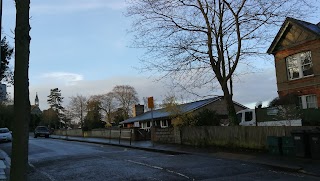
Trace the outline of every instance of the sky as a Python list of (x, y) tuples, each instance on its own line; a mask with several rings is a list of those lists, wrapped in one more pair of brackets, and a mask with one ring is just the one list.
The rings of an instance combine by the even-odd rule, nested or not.
[[(69, 97), (79, 94), (86, 96), (109, 93), (115, 85), (131, 85), (136, 89), (141, 103), (143, 97), (153, 96), (156, 100), (160, 101), (173, 90), (168, 84), (171, 80), (156, 81), (157, 75), (152, 76), (148, 73), (142, 73), (138, 68), (140, 63), (139, 59), (144, 53), (143, 49), (130, 48), (133, 36), (129, 32), (131, 19), (124, 16), (126, 9), (126, 0), (31, 0), (30, 11), (31, 36), (29, 72), (30, 92), (30, 103), (34, 104), (35, 95), (38, 94), (41, 110), (49, 108), (46, 102), (51, 89), (58, 87), (64, 98), (64, 106), (68, 105)], [(250, 107), (254, 106), (257, 102), (261, 101), (265, 104), (277, 96), (277, 90), (273, 57), (269, 55), (268, 60), (259, 60), (257, 64), (259, 68), (257, 72), (244, 75), (235, 82), (234, 101)], [(11, 45), (14, 46), (15, 5), (13, 0), (3, 0), (3, 11), (2, 22), (3, 32), (2, 36), (6, 36)], [(303, 19), (313, 23), (318, 23), (315, 18)], [(199, 94), (203, 96), (209, 91), (200, 90)], [(217, 90), (213, 95), (222, 95), (221, 91)], [(8, 90), (13, 96), (13, 88), (9, 86)], [(188, 99), (198, 99), (190, 95)], [(185, 93), (179, 92), (177, 94), (187, 95)]]

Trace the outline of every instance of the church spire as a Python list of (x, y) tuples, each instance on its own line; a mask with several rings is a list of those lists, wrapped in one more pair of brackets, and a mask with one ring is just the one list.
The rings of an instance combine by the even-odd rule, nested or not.
[(39, 101), (37, 93), (36, 94), (35, 101), (35, 105), (39, 107)]

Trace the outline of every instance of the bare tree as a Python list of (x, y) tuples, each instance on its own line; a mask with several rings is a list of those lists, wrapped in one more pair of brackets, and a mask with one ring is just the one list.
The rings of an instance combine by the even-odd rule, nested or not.
[(206, 85), (213, 85), (216, 79), (223, 93), (229, 114), (229, 119), (231, 123), (236, 124), (236, 114), (232, 99), (233, 95), (232, 77), (234, 76), (237, 66), (243, 64), (249, 64), (247, 61), (248, 56), (257, 55), (262, 51), (265, 52), (266, 43), (270, 37), (270, 30), (274, 29), (276, 25), (283, 21), (286, 16), (296, 17), (302, 14), (311, 12), (306, 5), (306, 1), (294, 0), (291, 1), (283, 0), (174, 0), (129, 0), (130, 4), (127, 11), (127, 15), (134, 18), (132, 30), (136, 36), (134, 40), (134, 46), (140, 48), (147, 48), (146, 56), (143, 62), (148, 71), (153, 70), (161, 72), (170, 77), (180, 84), (186, 83), (185, 87), (191, 88), (192, 87), (198, 88)]
[(87, 98), (85, 96), (81, 95), (78, 95), (70, 97), (70, 101), (68, 106), (67, 108), (72, 116), (74, 118), (78, 118), (80, 122), (82, 126), (83, 125), (84, 115), (86, 110)]
[(129, 85), (118, 85), (114, 87), (112, 91), (116, 99), (119, 103), (119, 105), (124, 111), (124, 118), (128, 118), (130, 111), (131, 110), (133, 105), (139, 102), (138, 101), (137, 93), (134, 87), (133, 87)]
[(100, 104), (101, 110), (105, 111), (106, 117), (107, 122), (111, 123), (112, 121), (112, 114), (115, 110), (116, 111), (117, 106), (116, 97), (115, 99), (115, 94), (113, 92), (109, 92), (109, 93), (98, 96), (100, 97)]
[(31, 38), (29, 34), (30, 30), (29, 16), (30, 0), (15, 0), (16, 6), (16, 16), (15, 39), (15, 59), (14, 82), (14, 105), (13, 136), (11, 164), (10, 176), (10, 180), (18, 181), (22, 181), (27, 180), (28, 158), (28, 149), (29, 127), (30, 118), (31, 118), (30, 112), (29, 89), (29, 82), (28, 75), (30, 47), (30, 42)]

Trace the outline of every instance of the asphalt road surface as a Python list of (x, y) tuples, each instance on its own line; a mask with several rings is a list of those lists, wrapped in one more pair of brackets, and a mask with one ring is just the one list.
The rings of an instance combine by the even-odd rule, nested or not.
[[(30, 170), (28, 175), (28, 179), (34, 181), (78, 181), (135, 180), (152, 180), (156, 181), (179, 180), (266, 180), (317, 180), (318, 178), (301, 174), (279, 171), (260, 165), (239, 161), (216, 158), (211, 156), (203, 156), (187, 154), (174, 155), (131, 149), (120, 147), (102, 145), (67, 141), (47, 138), (34, 138), (30, 137), (29, 144), (29, 154)], [(6, 152), (10, 157), (11, 154), (11, 143), (1, 143), (0, 148)]]

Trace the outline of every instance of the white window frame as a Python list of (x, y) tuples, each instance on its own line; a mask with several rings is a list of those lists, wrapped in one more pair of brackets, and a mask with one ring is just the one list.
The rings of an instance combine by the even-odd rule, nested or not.
[(145, 129), (145, 123), (143, 122), (140, 123), (142, 129)]
[(165, 128), (168, 127), (168, 120), (161, 120), (160, 123), (161, 128)]
[[(313, 66), (312, 62), (312, 58), (311, 51), (305, 51), (307, 52), (302, 52), (286, 57), (286, 64), (288, 80), (294, 80), (303, 78), (307, 77), (315, 75), (314, 74), (313, 72), (309, 75), (304, 75), (304, 67), (311, 67), (311, 70)], [(306, 58), (304, 57), (309, 57), (310, 61), (306, 63), (303, 62), (303, 58)], [(298, 77), (293, 77), (293, 71), (297, 72), (299, 73)]]
[(315, 94), (310, 94), (312, 95), (307, 95), (299, 96), (299, 100), (300, 108), (305, 109), (314, 108), (318, 108), (317, 97)]
[[(152, 123), (151, 121), (147, 121), (145, 122), (140, 122), (141, 128), (142, 129), (146, 129), (147, 130), (151, 128), (153, 124)], [(149, 122), (149, 126), (148, 127), (148, 122)]]

